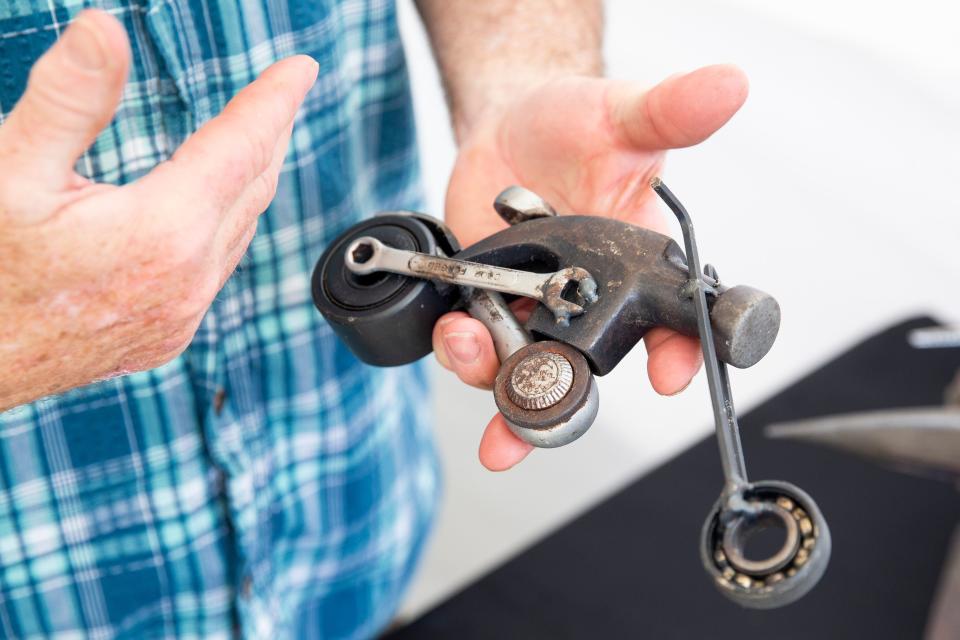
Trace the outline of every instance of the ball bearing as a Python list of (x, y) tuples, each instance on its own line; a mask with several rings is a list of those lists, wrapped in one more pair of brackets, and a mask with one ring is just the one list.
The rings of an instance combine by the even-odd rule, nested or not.
[[(831, 551), (831, 539), (826, 523), (815, 504), (805, 493), (788, 483), (769, 481), (748, 485), (732, 503), (727, 496), (718, 502), (704, 526), (702, 556), (705, 568), (713, 577), (720, 591), (743, 606), (754, 608), (771, 608), (785, 605), (803, 596), (819, 581), (825, 571)], [(782, 540), (775, 550), (758, 559), (749, 557), (746, 547), (751, 536), (768, 527), (781, 530)], [(727, 507), (740, 501), (741, 508)]]

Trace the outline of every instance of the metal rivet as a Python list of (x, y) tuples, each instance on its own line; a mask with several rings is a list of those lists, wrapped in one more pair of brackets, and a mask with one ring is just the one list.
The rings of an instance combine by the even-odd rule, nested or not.
[(541, 410), (556, 405), (566, 396), (573, 384), (573, 368), (569, 361), (562, 355), (552, 352), (533, 353), (518, 362), (511, 373), (507, 393), (511, 401), (521, 408), (528, 410)]

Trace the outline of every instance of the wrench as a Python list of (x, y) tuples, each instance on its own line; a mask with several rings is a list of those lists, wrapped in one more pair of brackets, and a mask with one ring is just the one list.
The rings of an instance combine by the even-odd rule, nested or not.
[[(706, 298), (710, 280), (719, 281), (715, 270), (710, 264), (701, 269), (692, 221), (685, 208), (659, 178), (654, 178), (650, 185), (677, 217), (683, 234), (689, 277), (687, 292), (694, 302), (706, 376), (710, 393), (725, 484), (718, 501), (709, 515), (703, 529), (701, 556), (704, 566), (724, 594), (746, 607), (769, 608), (784, 605), (801, 597), (815, 585), (825, 571), (830, 555), (831, 541), (828, 527), (815, 502), (797, 486), (781, 481), (749, 482), (726, 365), (717, 356)], [(756, 532), (767, 528), (779, 529), (783, 540), (780, 549), (761, 558), (749, 557), (746, 551), (747, 540)]]
[(348, 246), (345, 253), (345, 263), (352, 272), (361, 275), (383, 271), (526, 297), (539, 301), (552, 312), (558, 325), (568, 326), (570, 317), (584, 313), (584, 306), (564, 299), (563, 294), (571, 283), (577, 283), (577, 293), (585, 305), (598, 301), (597, 283), (588, 271), (578, 267), (569, 267), (556, 272), (543, 274), (487, 265), (390, 247), (370, 236), (362, 236)]

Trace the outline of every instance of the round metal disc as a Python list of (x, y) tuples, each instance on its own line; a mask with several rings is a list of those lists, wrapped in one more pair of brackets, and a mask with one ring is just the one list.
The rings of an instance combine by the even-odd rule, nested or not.
[(522, 359), (513, 369), (507, 390), (510, 399), (516, 404), (526, 410), (539, 410), (554, 406), (564, 398), (573, 384), (573, 369), (569, 361), (562, 355), (552, 352), (533, 353)]
[[(539, 341), (528, 345), (517, 351), (502, 363), (494, 384), (495, 400), (511, 431), (524, 441), (538, 447), (558, 447), (576, 440), (592, 425), (599, 405), (596, 384), (585, 357), (570, 345), (554, 341)], [(569, 379), (564, 363), (571, 368)]]

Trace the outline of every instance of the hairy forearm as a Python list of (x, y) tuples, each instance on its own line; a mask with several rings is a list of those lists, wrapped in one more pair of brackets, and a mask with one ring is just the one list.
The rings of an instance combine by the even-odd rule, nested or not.
[(461, 140), (485, 112), (496, 109), (518, 93), (552, 78), (572, 74), (597, 75), (602, 69), (602, 0), (417, 0), (417, 5), (431, 40), (446, 90), (456, 135)]

